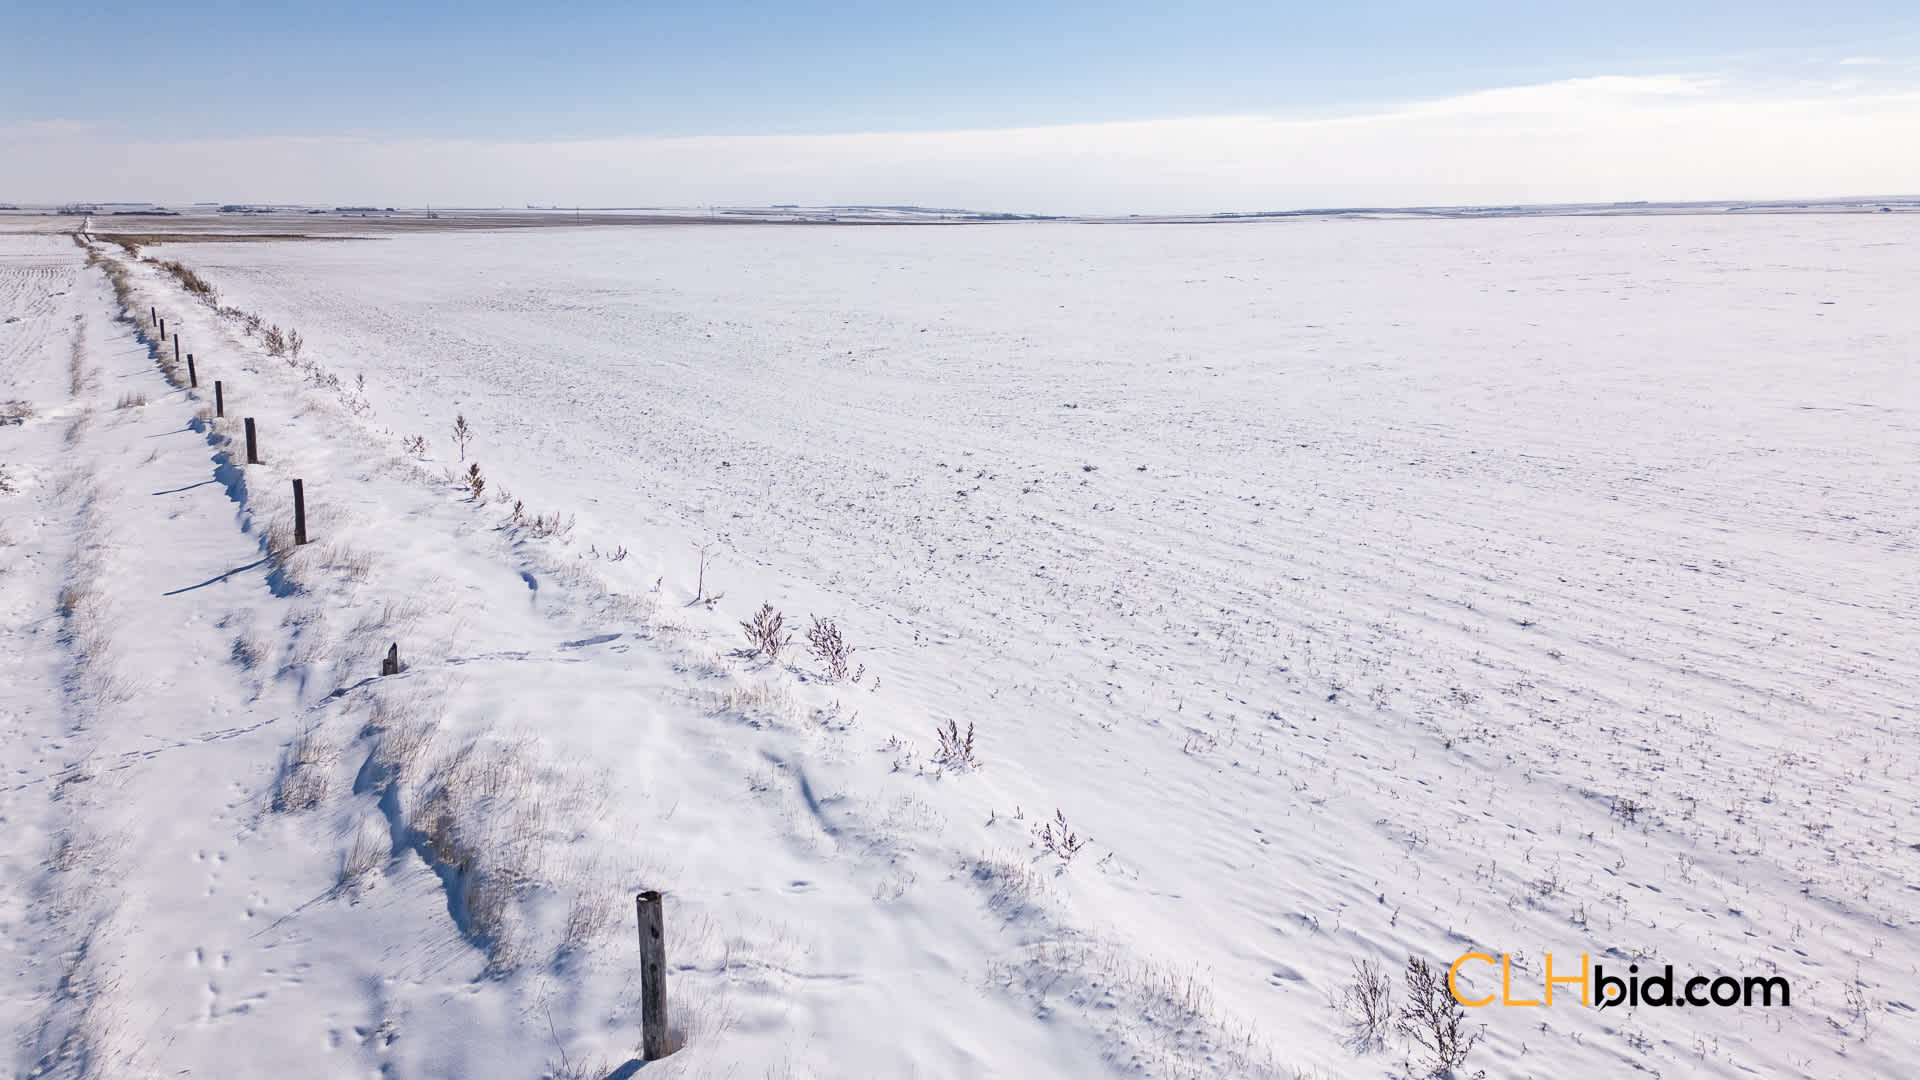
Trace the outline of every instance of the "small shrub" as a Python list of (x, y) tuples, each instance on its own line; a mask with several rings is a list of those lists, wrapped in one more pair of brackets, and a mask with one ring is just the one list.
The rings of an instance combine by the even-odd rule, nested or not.
[(288, 349), (288, 342), (286, 333), (276, 323), (263, 330), (263, 342), (268, 353), (273, 356), (286, 356)]
[(474, 462), (470, 466), (464, 478), (463, 482), (470, 492), (472, 497), (477, 501), (483, 500), (486, 482), (481, 472), (481, 468), (478, 462)]
[[(1424, 1055), (1425, 1077), (1448, 1078), (1463, 1063), (1482, 1033), (1467, 1024), (1465, 1008), (1454, 998), (1448, 986), (1445, 972), (1428, 964), (1423, 958), (1409, 957), (1405, 978), (1408, 1001), (1402, 1008), (1396, 1022), (1396, 1030)], [(1408, 1061), (1408, 1071), (1413, 1072), (1413, 1063)]]
[(460, 460), (464, 461), (468, 444), (472, 436), (472, 431), (463, 414), (458, 414), (452, 426), (452, 435), (459, 451)]
[(424, 459), (426, 455), (426, 438), (422, 435), (411, 435), (403, 438), (403, 447), (405, 451), (417, 459)]
[(574, 528), (574, 519), (570, 516), (563, 517), (558, 514), (537, 516), (527, 523), (536, 536), (543, 538), (565, 538)]
[(849, 673), (849, 660), (852, 649), (846, 643), (834, 620), (811, 616), (812, 623), (807, 635), (810, 652), (815, 659), (822, 663), (829, 681), (838, 682), (847, 680)]
[(1334, 1008), (1344, 1016), (1349, 1028), (1349, 1044), (1356, 1050), (1363, 1052), (1383, 1048), (1388, 1035), (1393, 1031), (1395, 1016), (1392, 1004), (1392, 985), (1390, 977), (1372, 960), (1353, 962), (1354, 978), (1333, 1001)]
[(116, 406), (117, 409), (126, 409), (145, 406), (150, 402), (145, 392), (135, 392), (122, 395)]
[(977, 765), (974, 748), (975, 730), (971, 722), (963, 735), (959, 730), (956, 721), (950, 720), (945, 728), (935, 727), (940, 746), (934, 758), (945, 767), (960, 770), (970, 769)]
[(1042, 847), (1066, 864), (1082, 849), (1093, 841), (1091, 836), (1082, 838), (1070, 828), (1062, 811), (1057, 808), (1055, 819), (1035, 827), (1034, 834)]
[(782, 654), (792, 641), (792, 635), (784, 629), (784, 617), (768, 602), (763, 604), (753, 618), (740, 624), (753, 647), (753, 651), (766, 655), (769, 660), (778, 662)]
[(36, 410), (30, 402), (16, 399), (0, 403), (0, 424), (20, 424), (36, 415)]

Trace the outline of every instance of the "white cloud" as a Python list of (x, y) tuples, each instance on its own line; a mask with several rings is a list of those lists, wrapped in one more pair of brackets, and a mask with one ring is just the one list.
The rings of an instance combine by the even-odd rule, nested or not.
[(1884, 63), (1884, 59), (1873, 57), (1855, 56), (1842, 59), (1837, 62), (1842, 65), (1875, 65)]
[(41, 138), (68, 138), (84, 135), (90, 130), (90, 126), (62, 119), (48, 121), (38, 121), (9, 126), (0, 126), (0, 140), (15, 140)]
[(158, 142), (113, 142), (78, 133), (29, 139), (0, 132), (0, 200), (128, 199), (463, 205), (899, 204), (1085, 213), (1342, 206), (1779, 197), (1920, 192), (1920, 93), (1843, 93), (1807, 88), (1785, 96), (1746, 97), (1707, 77), (1674, 76), (1593, 78), (1487, 91), (1341, 117), (1242, 116), (960, 132), (607, 139), (543, 143), (401, 138), (295, 137)]

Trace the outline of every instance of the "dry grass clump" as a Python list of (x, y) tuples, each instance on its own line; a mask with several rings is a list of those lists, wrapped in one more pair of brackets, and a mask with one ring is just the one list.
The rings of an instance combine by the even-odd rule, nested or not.
[(37, 411), (31, 402), (25, 400), (15, 399), (0, 403), (0, 425), (20, 424), (36, 415)]
[(799, 704), (790, 687), (783, 681), (765, 680), (743, 687), (731, 687), (709, 694), (710, 705), (715, 712), (748, 715), (763, 715), (777, 722), (790, 722), (798, 712)]
[(369, 553), (340, 542), (329, 542), (321, 547), (319, 561), (321, 566), (341, 572), (348, 580), (357, 583), (364, 583), (371, 577), (374, 564), (374, 557)]
[(114, 661), (117, 649), (113, 633), (114, 622), (107, 595), (99, 587), (100, 567), (98, 531), (90, 512), (83, 511), (71, 578), (61, 589), (56, 600), (57, 613), (62, 619), (61, 637), (75, 661), (66, 683), (69, 693), (96, 706), (123, 704), (139, 696), (145, 690), (145, 683), (119, 672)]
[(88, 381), (85, 363), (86, 355), (84, 339), (85, 324), (83, 319), (77, 326), (70, 352), (69, 370), (70, 374), (70, 394), (77, 398), (86, 390)]
[(277, 563), (284, 565), (299, 548), (294, 542), (293, 524), (290, 515), (280, 514), (270, 519), (263, 534), (263, 542), (267, 555)]
[(615, 618), (628, 619), (644, 623), (651, 622), (658, 612), (660, 591), (663, 585), (663, 578), (657, 579), (651, 590), (641, 594), (611, 593), (606, 595), (605, 601), (609, 614)]
[(514, 900), (540, 880), (547, 827), (546, 807), (540, 797), (538, 778), (529, 765), (529, 746), (523, 742), (475, 741), (434, 771), (429, 790), (408, 822), (435, 861), (454, 871), (464, 930), (486, 944), (491, 971), (508, 971), (519, 965), (525, 947)]
[(121, 410), (147, 406), (149, 402), (148, 396), (143, 392), (131, 392), (120, 396), (115, 408)]
[(166, 261), (158, 264), (160, 268), (170, 273), (190, 292), (211, 303), (217, 300), (217, 291), (211, 283), (207, 281), (192, 269), (177, 261)]
[(529, 515), (522, 501), (515, 500), (509, 515), (509, 524), (525, 528), (538, 538), (566, 538), (574, 529), (574, 519), (572, 515)]
[(375, 700), (362, 734), (373, 739), (373, 763), (404, 785), (413, 785), (418, 781), (421, 762), (437, 731), (437, 724), (422, 718), (423, 703), (413, 696), (402, 700), (380, 697)]
[(316, 727), (308, 727), (299, 732), (284, 753), (281, 771), (276, 781), (271, 808), (277, 812), (297, 812), (313, 809), (324, 799), (330, 787), (331, 771), (340, 758), (339, 749), (324, 739)]
[(562, 954), (574, 952), (604, 935), (618, 923), (623, 909), (616, 901), (616, 896), (623, 896), (612, 889), (601, 887), (601, 876), (589, 867), (568, 875), (568, 879), (581, 885), (570, 900), (563, 926), (559, 950)]
[(94, 604), (97, 594), (94, 584), (89, 581), (74, 581), (63, 586), (57, 596), (57, 612), (64, 618), (71, 618)]
[(392, 853), (390, 839), (379, 821), (366, 817), (356, 825), (353, 842), (343, 857), (338, 883), (339, 887), (350, 890), (358, 889), (377, 871), (383, 867)]

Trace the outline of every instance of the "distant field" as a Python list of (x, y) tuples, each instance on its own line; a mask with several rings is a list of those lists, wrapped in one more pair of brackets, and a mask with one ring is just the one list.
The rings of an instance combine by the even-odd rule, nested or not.
[(1920, 227), (1904, 215), (1305, 221), (1239, 225), (560, 229), (395, 235), (380, 243), (162, 246), (218, 284), (224, 300), (294, 328), (342, 378), (365, 374), (376, 423), (443, 443), (456, 411), (470, 419), (488, 476), (540, 508), (577, 513), (582, 534), (647, 551), (669, 579), (692, 578), (695, 544), (713, 545), (728, 608), (837, 612), (899, 703), (929, 719), (979, 726), (990, 789), (946, 806), (958, 850), (989, 841), (974, 816), (1067, 809), (1103, 856), (1061, 884), (1074, 917), (1142, 957), (1204, 970), (1222, 1007), (1347, 1076), (1326, 1000), (1359, 957), (1586, 951), (1785, 972), (1817, 1007), (1647, 1019), (1623, 1035), (1609, 1014), (1484, 1010), (1487, 1061), (1519, 1062), (1525, 1046), (1579, 1075), (1632, 1066), (1720, 1075), (1897, 1049), (1913, 1024), (1864, 1047), (1824, 1021), (1855, 969), (1890, 999), (1913, 964), (1914, 693), (1920, 679), (1920, 411), (1912, 368)]

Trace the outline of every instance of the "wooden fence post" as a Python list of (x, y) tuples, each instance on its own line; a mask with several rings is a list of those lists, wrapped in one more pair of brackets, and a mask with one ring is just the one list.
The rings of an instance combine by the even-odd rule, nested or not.
[(389, 652), (383, 660), (381, 674), (383, 676), (397, 675), (404, 669), (399, 657), (397, 642), (391, 645)]
[(297, 478), (292, 481), (294, 501), (295, 523), (295, 542), (296, 546), (308, 543), (304, 498), (303, 481)]
[(256, 431), (254, 418), (246, 417), (244, 422), (248, 464), (259, 464), (257, 452)]
[(643, 1034), (642, 1059), (648, 1061), (657, 1060), (667, 1056), (668, 1028), (667, 1024), (663, 900), (661, 892), (650, 890), (641, 893), (636, 897), (642, 964), (642, 1016)]
[(221, 380), (216, 380), (214, 385), (216, 400), (216, 418), (224, 418), (224, 403), (223, 386)]
[(173, 338), (176, 367), (181, 361), (181, 340), (176, 332)]
[(193, 354), (187, 354), (186, 359), (190, 381), (190, 387), (197, 388), (197, 373), (194, 361)]
[(157, 307), (150, 307), (150, 326), (157, 326), (158, 324)]
[(163, 342), (167, 340), (166, 325), (165, 320), (159, 320), (160, 340)]

